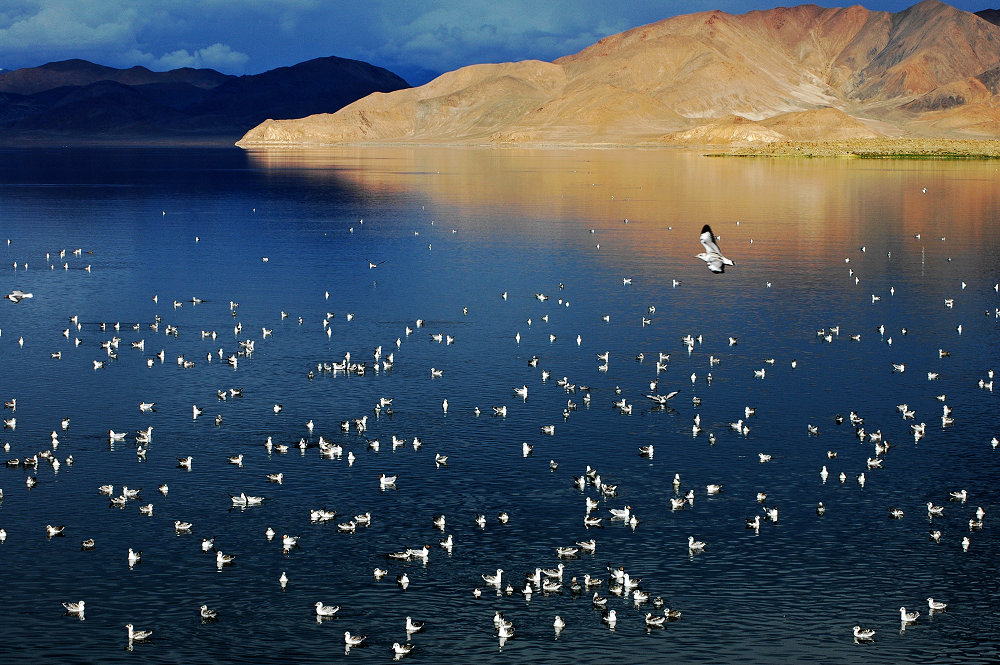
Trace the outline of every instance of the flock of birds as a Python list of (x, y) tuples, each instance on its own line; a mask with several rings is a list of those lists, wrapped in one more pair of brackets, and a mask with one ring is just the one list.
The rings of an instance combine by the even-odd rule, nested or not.
[[(621, 621), (637, 622), (652, 632), (682, 618), (682, 610), (668, 605), (651, 580), (645, 584), (622, 566), (610, 564), (599, 575), (593, 570), (572, 575), (571, 565), (586, 556), (589, 562), (601, 544), (596, 536), (552, 547), (556, 566), (543, 561), (522, 577), (499, 568), (481, 573), (478, 580), (469, 581), (469, 591), (475, 599), (519, 595), (529, 603), (532, 597), (567, 593), (571, 598), (586, 598), (600, 614), (602, 624), (614, 630)], [(72, 356), (66, 346), (50, 355), (53, 360), (77, 359), (92, 364), (95, 372), (112, 370), (119, 355), (130, 349), (142, 355), (149, 369), (168, 364), (164, 349), (149, 354), (158, 336), (168, 343), (182, 335), (195, 336), (217, 348), (220, 336), (230, 340), (229, 347), (205, 352), (204, 363), (225, 363), (235, 371), (256, 371), (263, 363), (255, 357), (258, 347), (282, 336), (274, 327), (243, 331), (238, 303), (232, 300), (221, 320), (234, 324), (232, 336), (186, 329), (183, 323), (174, 324), (167, 321), (186, 305), (201, 305), (204, 301), (195, 297), (188, 301), (172, 300), (170, 309), (141, 324), (101, 323), (88, 332), (105, 336), (98, 346), (90, 335), (82, 334), (84, 323), (67, 311), (62, 336), (78, 353)], [(295, 450), (352, 465), (359, 456), (410, 447), (417, 452), (424, 444), (420, 436), (387, 438), (380, 421), (403, 401), (381, 395), (369, 413), (350, 414), (340, 422), (339, 432), (315, 435), (313, 419), (304, 424), (306, 432), (284, 441), (276, 434), (260, 442), (261, 453), (248, 449), (226, 457), (226, 463), (240, 468), (250, 461)], [(589, 408), (593, 399), (605, 401), (625, 417), (634, 414), (636, 397), (647, 400), (654, 409), (668, 411), (688, 381), (670, 373), (672, 353), (691, 354), (694, 349), (710, 343), (708, 336), (687, 334), (677, 350), (667, 346), (648, 358), (656, 361), (648, 392), (631, 396), (616, 388), (614, 395), (601, 395), (590, 386), (565, 377), (554, 380), (536, 355), (528, 363), (541, 371), (536, 385), (511, 386), (514, 398), (526, 402), (538, 390), (565, 393), (565, 407), (539, 426), (540, 437), (556, 436), (558, 421), (571, 419), (580, 407)], [(634, 531), (641, 521), (635, 511), (617, 497), (628, 494), (627, 479), (613, 483), (608, 474), (576, 460), (551, 460), (548, 467), (554, 474), (562, 465), (579, 467), (571, 484), (586, 497), (582, 525), (589, 532), (614, 521)], [(364, 361), (348, 353), (335, 359), (326, 358), (302, 367), (303, 380), (363, 376), (393, 371), (394, 365), (406, 363), (406, 343), (421, 332), (443, 348), (456, 343), (456, 336), (442, 332), (424, 333), (425, 321), (418, 319), (403, 328), (389, 350), (378, 345)], [(864, 468), (848, 476), (846, 469), (834, 477), (827, 468), (839, 456), (835, 450), (827, 451), (817, 483), (854, 481), (863, 488), (870, 475), (882, 469), (890, 449), (901, 444), (885, 440), (880, 429), (872, 429), (856, 411), (845, 418), (837, 415), (836, 424), (850, 423), (860, 444), (873, 447)], [(7, 466), (24, 470), (26, 491), (35, 485), (47, 464), (53, 471), (76, 462), (73, 455), (63, 456), (59, 450), (61, 432), (69, 430), (70, 417), (54, 422), (48, 447), (7, 460)], [(696, 438), (704, 434), (712, 446), (721, 436), (747, 438), (758, 413), (750, 404), (725, 430), (702, 421), (698, 409), (703, 398), (693, 395), (689, 400), (695, 411), (690, 433)], [(724, 491), (724, 482), (704, 482), (695, 489), (675, 473), (670, 496), (664, 497), (663, 515), (692, 509), (697, 495), (717, 495)], [(354, 533), (391, 516), (360, 512), (347, 519), (324, 507), (311, 510), (309, 524), (334, 522), (339, 533)], [(105, 433), (110, 446), (133, 439), (137, 464), (160, 454), (153, 445), (153, 425), (131, 433), (110, 429)], [(716, 274), (735, 263), (722, 254), (713, 230), (706, 224), (698, 238), (705, 251), (696, 255)], [(412, 563), (427, 565), (434, 550), (429, 543), (383, 553), (387, 566)], [(115, 507), (123, 508), (142, 500), (141, 489), (107, 484), (93, 488)], [(389, 652), (398, 660), (416, 649), (414, 637), (430, 628), (407, 615), (402, 632), (406, 641), (394, 641)], [(763, 511), (746, 519), (745, 527), (759, 533), (763, 522), (779, 523), (779, 506), (766, 504), (767, 492), (758, 492), (756, 499)], [(501, 648), (521, 631), (501, 610), (493, 610), (492, 628)], [(202, 553), (212, 554), (220, 571), (241, 558), (240, 552), (218, 550), (215, 537), (204, 536), (200, 544)], [(416, 471), (379, 474), (378, 490), (405, 492)], [(443, 534), (438, 547), (447, 553), (466, 545), (446, 531), (452, 518), (437, 513), (432, 525)], [(230, 495), (230, 509), (243, 510), (268, 503), (268, 496), (241, 492)], [(156, 626), (138, 629), (130, 622), (123, 626), (128, 647), (152, 641)], [(915, 413), (906, 403), (898, 405), (900, 414), (910, 425), (915, 444), (929, 434), (925, 421), (917, 424)], [(17, 432), (18, 401), (31, 398), (13, 394), (5, 403), (4, 429), (10, 434)], [(85, 524), (49, 525), (44, 526), (47, 539), (86, 534)], [(969, 531), (960, 542), (964, 551), (971, 549), (970, 534), (985, 527), (986, 510), (980, 506), (969, 519)], [(204, 622), (225, 621), (225, 615), (205, 604), (191, 606), (192, 616)], [(711, 556), (712, 545), (688, 534), (686, 546), (688, 557)], [(341, 606), (318, 600), (314, 605), (316, 621), (341, 617)], [(702, 381), (711, 386), (713, 371), (720, 376), (726, 371), (719, 358), (711, 354), (707, 377), (689, 376), (692, 387)], [(484, 512), (468, 516), (481, 531), (493, 520), (506, 525), (512, 517), (505, 511), (489, 519)], [(857, 643), (874, 642), (877, 628), (847, 625)], [(344, 630), (344, 650), (368, 646), (369, 636)], [(190, 472), (209, 451), (176, 457), (176, 468)], [(87, 599), (62, 602), (66, 614), (82, 619), (86, 617)], [(4, 297), (20, 307), (32, 307), (33, 294), (14, 289)], [(329, 313), (318, 322), (316, 334), (332, 339), (334, 313)], [(963, 506), (975, 497), (975, 490), (953, 489), (947, 498)], [(223, 401), (243, 398), (243, 388), (225, 387), (212, 397)], [(177, 518), (172, 524), (176, 535), (202, 531), (194, 523)], [(921, 612), (899, 608), (901, 629), (920, 620)], [(300, 537), (286, 533), (279, 538), (284, 553), (300, 548)], [(288, 322), (305, 325), (303, 318), (276, 310), (272, 327)], [(943, 407), (942, 427), (954, 422), (947, 395), (936, 395)], [(495, 418), (514, 416), (515, 409), (499, 403), (487, 407)], [(824, 342), (831, 343), (841, 335), (839, 325), (816, 332)], [(597, 375), (607, 372), (611, 351), (596, 353)], [(638, 455), (652, 460), (659, 449), (649, 442), (637, 446)], [(202, 359), (181, 355), (176, 358), (178, 368), (193, 369)], [(563, 614), (555, 614), (551, 625), (556, 638), (568, 625)], [(138, 413), (149, 415), (157, 413), (157, 401), (138, 401)], [(989, 369), (980, 381), (979, 390), (992, 395), (993, 372)], [(141, 564), (143, 552), (128, 548), (127, 562), (130, 569)], [(945, 612), (948, 604), (927, 597), (928, 613)], [(449, 458), (442, 449), (435, 452), (434, 468), (448, 468)], [(753, 378), (764, 380), (775, 359), (767, 357)], [(412, 583), (404, 567), (394, 580), (403, 591)], [(286, 480), (282, 472), (267, 472), (266, 481), (280, 487)], [(943, 514), (946, 507), (927, 502), (928, 520)], [(892, 335), (884, 326), (877, 331), (887, 350), (892, 348)], [(820, 426), (803, 422), (804, 436), (820, 437)], [(371, 572), (376, 584), (390, 573), (378, 564)], [(522, 457), (533, 456), (535, 444), (524, 441), (519, 448)], [(80, 539), (82, 551), (101, 547), (92, 537)], [(428, 379), (433, 382), (450, 369), (431, 366)], [(151, 501), (138, 506), (140, 515), (151, 516), (156, 509)], [(205, 416), (206, 405), (191, 405), (192, 420)], [(887, 508), (890, 518), (903, 519), (905, 510), (894, 505)], [(640, 325), (652, 325), (656, 307), (651, 304)], [(765, 450), (755, 455), (760, 464), (772, 463), (774, 457)], [(290, 581), (284, 570), (273, 582), (285, 590)], [(166, 477), (157, 491), (166, 498), (172, 481)], [(710, 341), (737, 347), (738, 336)], [(455, 414), (447, 398), (441, 402), (442, 415)], [(912, 371), (902, 363), (892, 363), (891, 373)], [(930, 530), (930, 539), (939, 542), (943, 536), (939, 529)], [(285, 409), (282, 403), (267, 407), (277, 416)], [(876, 330), (850, 333), (852, 342)], [(263, 536), (269, 541), (280, 536), (270, 527)], [(545, 293), (535, 293), (535, 301), (551, 302)], [(379, 269), (384, 262), (368, 261), (368, 270)], [(815, 507), (821, 517), (829, 507), (820, 502)], [(125, 343), (121, 337), (131, 330), (135, 339)], [(559, 297), (550, 303), (569, 306), (569, 301)], [(468, 417), (478, 417), (483, 413), (477, 405)], [(214, 418), (215, 426), (224, 426), (221, 413)], [(621, 599), (621, 606), (611, 606), (610, 596)], [(0, 482), (9, 486), (12, 476), (0, 476)], [(557, 309), (540, 317), (546, 324)], [(504, 303), (510, 301), (509, 292), (499, 294)], [(0, 544), (9, 537), (0, 527)], [(640, 352), (634, 359), (643, 363), (647, 356)], [(858, 283), (853, 266), (848, 275)], [(631, 286), (631, 278), (625, 277), (623, 287)], [(938, 358), (950, 356), (942, 347)], [(520, 330), (514, 344), (522, 343)], [(20, 441), (21, 450), (32, 444)]]

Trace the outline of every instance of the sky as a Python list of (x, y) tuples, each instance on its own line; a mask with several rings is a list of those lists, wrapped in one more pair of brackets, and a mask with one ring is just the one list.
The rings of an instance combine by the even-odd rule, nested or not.
[[(0, 0), (0, 68), (9, 70), (77, 57), (116, 68), (142, 65), (159, 72), (181, 67), (207, 67), (229, 74), (253, 74), (329, 55), (366, 61), (391, 70), (413, 84), (422, 84), (437, 74), (471, 64), (531, 59), (552, 60), (578, 51), (608, 35), (677, 15), (714, 9), (737, 13), (799, 3), (757, 0), (475, 0)], [(859, 3), (872, 10), (901, 11), (916, 0), (869, 0)], [(949, 4), (969, 12), (991, 7), (990, 0), (955, 0)], [(834, 7), (856, 3), (819, 0), (816, 4)]]

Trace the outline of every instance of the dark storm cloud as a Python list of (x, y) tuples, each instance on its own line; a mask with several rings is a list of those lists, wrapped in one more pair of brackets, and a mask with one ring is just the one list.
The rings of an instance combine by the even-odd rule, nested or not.
[[(213, 68), (230, 74), (255, 73), (317, 57), (333, 55), (364, 60), (393, 70), (420, 68), (442, 73), (468, 64), (533, 59), (551, 60), (577, 51), (610, 34), (679, 14), (718, 8), (735, 13), (775, 6), (748, 0), (685, 0), (677, 2), (642, 0), (629, 3), (611, 3), (604, 0), (491, 0), (428, 2), (385, 0), (350, 2), (307, 0), (6, 0), (0, 4), (0, 68), (13, 69), (76, 56), (119, 68), (140, 64), (159, 71), (184, 66)], [(874, 0), (866, 5), (871, 9), (898, 11), (912, 3), (894, 0)], [(974, 0), (958, 0), (956, 7), (972, 11), (985, 7)]]

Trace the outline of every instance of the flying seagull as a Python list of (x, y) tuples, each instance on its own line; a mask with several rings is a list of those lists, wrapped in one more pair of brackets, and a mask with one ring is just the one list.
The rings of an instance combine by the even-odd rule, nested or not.
[(706, 251), (695, 256), (701, 259), (707, 263), (709, 269), (714, 273), (723, 273), (725, 265), (733, 266), (735, 262), (723, 256), (717, 245), (715, 236), (708, 224), (703, 226), (700, 238), (701, 243)]
[(4, 298), (9, 300), (16, 304), (23, 299), (34, 297), (32, 293), (27, 293), (20, 290), (14, 290), (13, 292), (4, 296)]

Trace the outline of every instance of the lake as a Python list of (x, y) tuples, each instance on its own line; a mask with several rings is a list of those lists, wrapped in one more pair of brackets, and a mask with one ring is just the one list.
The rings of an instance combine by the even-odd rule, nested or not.
[[(4, 293), (27, 291), (34, 297), (0, 303), (4, 400), (6, 459), (23, 460), (48, 449), (60, 461), (0, 468), (5, 662), (387, 662), (394, 642), (412, 644), (411, 662), (931, 662), (980, 663), (1000, 658), (1000, 591), (996, 575), (1000, 413), (990, 371), (1000, 368), (1000, 192), (997, 161), (710, 158), (684, 151), (373, 148), (260, 152), (189, 148), (3, 149), (0, 182)], [(696, 256), (704, 223), (735, 266), (715, 275)], [(522, 595), (527, 572), (565, 566), (560, 589)], [(641, 603), (609, 591), (609, 568), (627, 572), (651, 598)], [(682, 618), (647, 629), (656, 596)], [(98, 487), (142, 489), (119, 508)], [(590, 467), (617, 493), (574, 484)], [(500, 641), (492, 619), (498, 610), (514, 625), (514, 638)], [(205, 537), (236, 560), (222, 567), (201, 546)], [(597, 548), (560, 559), (555, 549), (592, 539)], [(611, 628), (591, 601), (595, 589), (618, 618)], [(64, 613), (62, 602), (86, 600), (84, 620)], [(366, 512), (371, 524), (343, 532), (337, 525)], [(598, 501), (599, 526), (586, 527), (587, 498)], [(335, 617), (317, 621), (316, 602), (341, 606)], [(368, 636), (363, 646), (344, 651), (344, 631)], [(386, 555), (429, 545), (427, 560)], [(261, 506), (236, 507), (230, 496), (263, 496)], [(854, 625), (877, 630), (872, 642), (854, 642)], [(153, 635), (129, 645), (126, 623)], [(901, 624), (899, 607), (922, 612), (916, 623)], [(365, 372), (333, 371), (347, 356)], [(406, 616), (427, 623), (421, 632), (406, 633)], [(310, 510), (336, 511), (330, 521), (311, 521)], [(575, 593), (586, 573), (604, 583)], [(627, 505), (636, 524), (610, 519)], [(217, 621), (201, 621), (202, 604), (219, 612)], [(929, 613), (927, 597), (947, 603), (947, 610)], [(482, 578), (503, 569), (499, 591)], [(65, 525), (64, 534), (47, 538), (46, 525)], [(688, 536), (705, 543), (704, 552), (689, 551)], [(891, 447), (877, 455), (873, 432)], [(301, 539), (283, 552), (284, 534)]]

